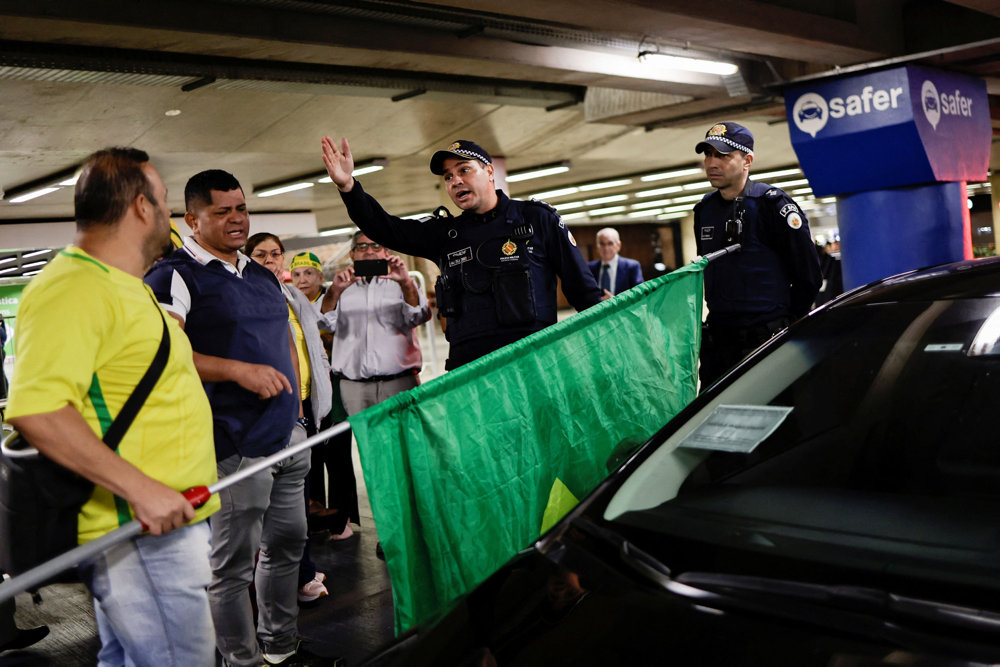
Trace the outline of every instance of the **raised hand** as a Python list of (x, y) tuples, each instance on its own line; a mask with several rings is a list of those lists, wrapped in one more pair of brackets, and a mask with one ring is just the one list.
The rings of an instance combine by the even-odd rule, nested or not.
[(352, 173), (354, 169), (354, 162), (347, 139), (342, 137), (339, 150), (335, 141), (328, 136), (322, 138), (322, 155), (328, 174), (340, 190), (346, 192), (352, 190), (354, 179)]

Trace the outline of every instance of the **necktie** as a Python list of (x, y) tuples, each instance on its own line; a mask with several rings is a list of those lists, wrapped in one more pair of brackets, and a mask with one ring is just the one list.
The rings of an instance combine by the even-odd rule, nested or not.
[(602, 290), (610, 291), (610, 265), (604, 264), (602, 267), (602, 271), (600, 281), (600, 286)]

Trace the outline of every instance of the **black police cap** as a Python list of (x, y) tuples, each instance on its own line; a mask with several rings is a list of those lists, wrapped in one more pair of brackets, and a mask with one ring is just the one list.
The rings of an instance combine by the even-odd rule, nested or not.
[(444, 161), (449, 158), (468, 159), (474, 159), (478, 160), (484, 164), (492, 164), (492, 160), (488, 153), (480, 146), (472, 141), (464, 140), (457, 140), (450, 145), (447, 149), (439, 150), (433, 154), (430, 164), (430, 169), (434, 175), (442, 175), (444, 170), (443, 165)]
[(696, 153), (704, 153), (708, 146), (723, 154), (727, 154), (735, 150), (739, 150), (748, 155), (753, 155), (754, 137), (746, 127), (730, 121), (724, 121), (714, 125), (707, 131), (704, 139), (695, 146)]

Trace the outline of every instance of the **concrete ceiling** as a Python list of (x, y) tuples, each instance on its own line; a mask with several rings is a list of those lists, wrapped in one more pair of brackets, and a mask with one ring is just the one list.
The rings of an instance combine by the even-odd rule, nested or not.
[[(125, 0), (0, 0), (0, 187), (7, 191), (73, 167), (97, 147), (130, 144), (148, 150), (166, 180), (173, 212), (183, 211), (182, 190), (188, 177), (204, 168), (226, 168), (244, 184), (252, 211), (312, 211), (325, 229), (348, 222), (332, 184), (265, 199), (250, 194), (255, 187), (323, 169), (318, 146), (323, 134), (349, 137), (356, 159), (386, 158), (390, 167), (362, 180), (390, 211), (405, 215), (447, 204), (427, 166), (430, 155), (456, 138), (471, 138), (505, 160), (509, 172), (562, 159), (573, 163), (569, 173), (511, 186), (515, 197), (570, 184), (696, 163), (693, 145), (713, 121), (731, 117), (747, 124), (757, 136), (757, 171), (794, 164), (781, 97), (781, 84), (801, 77), (882, 63), (917, 62), (984, 77), (990, 93), (995, 138), (1000, 128), (1000, 2), (920, 0), (717, 0), (711, 4), (678, 0), (510, 0), (502, 5), (478, 0), (411, 2), (384, 0)], [(655, 70), (637, 59), (639, 50), (727, 59), (741, 65), (737, 77)], [(72, 219), (72, 192), (65, 190), (21, 204), (0, 201), (0, 223)], [(999, 151), (993, 150), (992, 169), (1000, 167)]]

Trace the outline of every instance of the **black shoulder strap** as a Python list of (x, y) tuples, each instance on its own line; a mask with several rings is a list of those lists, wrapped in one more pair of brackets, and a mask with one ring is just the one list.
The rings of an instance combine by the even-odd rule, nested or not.
[(107, 431), (103, 439), (110, 449), (115, 450), (148, 397), (163, 371), (169, 355), (170, 347), (169, 333), (164, 315), (158, 303), (154, 300), (158, 313), (163, 321), (162, 336), (158, 349), (151, 364), (116, 417)]

